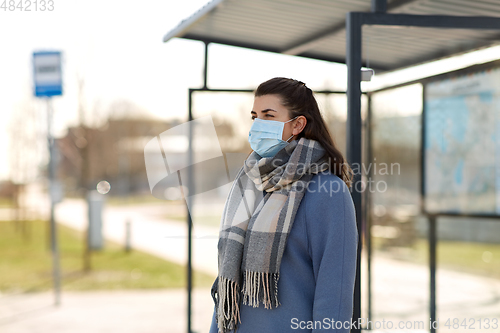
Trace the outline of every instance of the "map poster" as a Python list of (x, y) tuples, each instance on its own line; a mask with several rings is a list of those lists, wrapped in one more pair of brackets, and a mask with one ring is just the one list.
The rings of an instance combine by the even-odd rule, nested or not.
[(486, 214), (484, 215), (500, 214), (500, 67), (483, 71), (428, 83), (425, 90), (425, 118), (424, 128), (425, 208), (428, 213)]

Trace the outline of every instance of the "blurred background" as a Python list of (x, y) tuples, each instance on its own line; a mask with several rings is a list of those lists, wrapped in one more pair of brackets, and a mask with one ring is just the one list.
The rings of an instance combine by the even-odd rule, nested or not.
[[(208, 332), (213, 310), (210, 288), (217, 274), (217, 240), (220, 217), (230, 183), (250, 150), (247, 137), (251, 124), (252, 90), (268, 78), (283, 76), (301, 80), (316, 92), (317, 101), (340, 149), (346, 153), (347, 70), (344, 64), (258, 50), (180, 38), (163, 41), (163, 36), (205, 6), (208, 0), (164, 1), (47, 1), (47, 8), (27, 11), (24, 3), (0, 7), (0, 201), (0, 331), (5, 332), (186, 332), (187, 312), (188, 257), (192, 257), (191, 331)], [(500, 319), (500, 208), (500, 138), (500, 81), (499, 68), (500, 50), (494, 39), (491, 45), (435, 61), (377, 74), (368, 82), (362, 82), (363, 158), (370, 163), (360, 173), (378, 187), (364, 197), (367, 209), (362, 258), (362, 316), (375, 320), (423, 320), (428, 331), (429, 309), (429, 225), (437, 226), (436, 272), (437, 312), (442, 331), (460, 332), (468, 329), (443, 326), (446, 319)], [(62, 93), (49, 99), (34, 96), (33, 52), (61, 51)], [(173, 173), (187, 163), (188, 133), (179, 126), (189, 121), (189, 107), (193, 117), (216, 131), (195, 132), (194, 161), (218, 157), (204, 169), (213, 175)], [(411, 36), (369, 35), (363, 41), (365, 65), (369, 67), (371, 50), (386, 42), (401, 49), (414, 47), (415, 35), (431, 39), (423, 27)], [(168, 176), (157, 183), (151, 180), (163, 176), (163, 158), (157, 163), (158, 146), (168, 161)], [(205, 84), (212, 89), (240, 89), (236, 92), (201, 90), (190, 93), (189, 88), (202, 88)], [(422, 206), (430, 212), (452, 212), (451, 216), (433, 217), (422, 213)], [(208, 82), (204, 82), (204, 51), (208, 52)], [(54, 172), (50, 173), (49, 134), (53, 137), (52, 164)], [(189, 250), (188, 211), (192, 220), (191, 254)], [(465, 44), (476, 45), (476, 37), (462, 37)], [(429, 194), (424, 201), (420, 191), (423, 182)], [(196, 185), (196, 193), (189, 193), (188, 180)], [(446, 35), (436, 37), (434, 44), (445, 43)], [(422, 178), (422, 157), (429, 173)], [(475, 14), (474, 5), (459, 14)], [(355, 2), (369, 7), (370, 0)], [(52, 216), (50, 192), (54, 201)], [(310, 6), (323, 4), (314, 0)], [(422, 119), (424, 105), (427, 117)]]

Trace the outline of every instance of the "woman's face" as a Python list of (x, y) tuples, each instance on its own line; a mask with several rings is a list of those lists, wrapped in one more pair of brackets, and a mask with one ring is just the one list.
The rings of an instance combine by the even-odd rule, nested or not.
[[(264, 95), (254, 98), (253, 108), (251, 112), (252, 119), (258, 118), (264, 120), (268, 120), (285, 122), (290, 120), (290, 111), (281, 104), (281, 100), (280, 95), (270, 94), (268, 95)], [(300, 133), (305, 126), (306, 120), (305, 116), (300, 116), (296, 119), (284, 124), (282, 140), (288, 140), (292, 135), (294, 136)]]

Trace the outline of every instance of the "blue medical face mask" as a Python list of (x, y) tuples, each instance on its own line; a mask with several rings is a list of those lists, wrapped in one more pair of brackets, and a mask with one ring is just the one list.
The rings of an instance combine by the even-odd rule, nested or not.
[(249, 132), (248, 140), (253, 151), (262, 157), (271, 157), (287, 145), (289, 140), (293, 137), (293, 135), (285, 141), (282, 139), (284, 124), (294, 120), (299, 116), (296, 117), (285, 122), (266, 120), (255, 118)]

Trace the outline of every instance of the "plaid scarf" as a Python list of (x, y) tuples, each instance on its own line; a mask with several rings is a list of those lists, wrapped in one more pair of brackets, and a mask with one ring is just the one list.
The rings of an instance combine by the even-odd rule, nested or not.
[(329, 168), (324, 150), (317, 141), (301, 138), (290, 143), (273, 157), (262, 158), (255, 152), (251, 153), (236, 177), (231, 189), (223, 212), (220, 229), (218, 247), (218, 276), (212, 288), (212, 296), (216, 305), (216, 317), (220, 333), (235, 329), (240, 321), (239, 310), (240, 296), (243, 295), (243, 303), (257, 308), (261, 301), (267, 310), (279, 306), (277, 286), (279, 277), (279, 269), (287, 238), (292, 227), (296, 212), (310, 180), (314, 175)]

